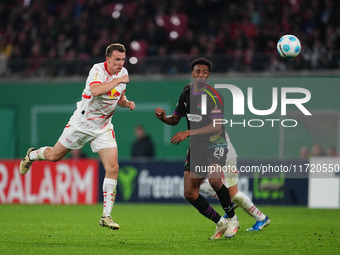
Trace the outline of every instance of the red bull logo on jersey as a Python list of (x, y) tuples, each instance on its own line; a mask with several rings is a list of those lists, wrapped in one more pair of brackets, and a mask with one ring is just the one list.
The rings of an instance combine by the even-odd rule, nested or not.
[(106, 94), (111, 98), (115, 98), (120, 96), (121, 95), (120, 92), (119, 92), (115, 89), (113, 89)]

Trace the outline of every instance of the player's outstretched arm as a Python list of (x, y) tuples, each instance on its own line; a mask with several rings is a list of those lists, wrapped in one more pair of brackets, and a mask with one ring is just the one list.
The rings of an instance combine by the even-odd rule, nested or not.
[[(207, 134), (218, 133), (222, 131), (223, 124), (217, 124), (213, 121), (215, 120), (213, 118), (211, 124), (208, 125), (198, 129), (194, 129), (190, 130), (190, 136), (195, 135), (200, 135)], [(217, 123), (219, 123), (218, 121)]]
[(94, 83), (90, 85), (90, 88), (91, 92), (94, 97), (102, 95), (107, 93), (117, 86), (121, 83), (123, 83), (127, 84), (129, 81), (129, 76), (127, 75), (123, 75), (125, 76), (119, 77), (109, 82), (103, 83)]
[(222, 131), (222, 124), (214, 124), (214, 119), (212, 119), (212, 123), (204, 127), (197, 129), (195, 129), (184, 131), (179, 132), (172, 137), (171, 142), (172, 144), (177, 145), (186, 139), (190, 136), (195, 135), (210, 134), (214, 133), (218, 133)]
[(188, 131), (181, 131), (174, 135), (171, 140), (171, 144), (177, 145), (181, 142), (188, 138), (190, 135), (190, 130), (186, 130)]
[(166, 116), (166, 114), (164, 108), (157, 107), (155, 110), (155, 114), (156, 118), (157, 118), (166, 124), (170, 125), (174, 125), (173, 126), (178, 124), (181, 118), (181, 117), (175, 114), (169, 115), (171, 116)]

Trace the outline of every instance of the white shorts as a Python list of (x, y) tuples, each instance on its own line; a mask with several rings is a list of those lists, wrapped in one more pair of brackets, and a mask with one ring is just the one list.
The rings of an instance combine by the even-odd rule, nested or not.
[(79, 149), (83, 147), (87, 142), (90, 142), (91, 150), (95, 153), (101, 149), (106, 148), (117, 147), (115, 136), (113, 129), (107, 129), (107, 131), (98, 134), (94, 134), (90, 132), (87, 132), (76, 127), (76, 125), (70, 125), (68, 124), (65, 128), (62, 134), (59, 139), (59, 142), (64, 146), (69, 149)]
[(222, 180), (223, 184), (228, 188), (237, 185), (238, 181), (238, 177), (237, 162), (237, 158), (226, 159), (226, 166), (228, 166), (229, 170), (229, 171), (224, 172), (224, 177)]

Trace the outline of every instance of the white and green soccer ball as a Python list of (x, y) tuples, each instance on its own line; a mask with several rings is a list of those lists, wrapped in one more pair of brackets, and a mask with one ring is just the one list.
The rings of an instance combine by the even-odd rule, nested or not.
[(301, 51), (301, 44), (299, 40), (296, 36), (292, 35), (283, 35), (279, 40), (277, 44), (277, 49), (281, 57), (286, 58), (293, 58), (297, 56)]

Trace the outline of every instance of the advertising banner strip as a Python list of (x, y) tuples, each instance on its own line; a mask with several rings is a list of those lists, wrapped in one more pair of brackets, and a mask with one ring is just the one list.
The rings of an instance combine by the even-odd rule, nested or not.
[(36, 161), (26, 175), (22, 176), (19, 172), (19, 168), (20, 160), (0, 160), (0, 204), (11, 204), (15, 203), (22, 204), (94, 204), (98, 203), (98, 190), (99, 164), (97, 160), (65, 160), (54, 163), (46, 161)]

